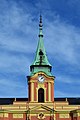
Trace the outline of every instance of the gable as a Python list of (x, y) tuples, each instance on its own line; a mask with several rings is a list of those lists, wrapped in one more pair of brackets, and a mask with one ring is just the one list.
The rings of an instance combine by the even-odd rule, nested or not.
[(30, 109), (29, 110), (30, 113), (34, 113), (43, 112), (49, 113), (54, 112), (54, 109), (49, 108), (49, 107), (42, 104), (38, 105), (36, 105), (36, 106)]

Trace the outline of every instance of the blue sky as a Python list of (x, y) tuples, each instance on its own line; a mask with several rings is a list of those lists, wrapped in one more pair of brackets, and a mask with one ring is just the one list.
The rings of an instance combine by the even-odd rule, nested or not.
[(40, 12), (42, 13), (43, 21), (43, 25), (44, 43), (47, 54), (49, 61), (53, 67), (52, 72), (53, 75), (56, 76), (55, 83), (55, 97), (80, 97), (80, 0), (0, 0), (0, 97), (28, 97), (27, 82), (26, 76), (30, 74), (29, 67), (32, 63), (33, 62), (37, 46), (38, 40), (39, 26), (39, 20)]

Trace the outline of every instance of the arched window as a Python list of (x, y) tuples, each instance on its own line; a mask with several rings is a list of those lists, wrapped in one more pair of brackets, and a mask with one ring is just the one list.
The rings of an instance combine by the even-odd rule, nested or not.
[(38, 91), (38, 102), (44, 102), (44, 89), (42, 88), (41, 87)]

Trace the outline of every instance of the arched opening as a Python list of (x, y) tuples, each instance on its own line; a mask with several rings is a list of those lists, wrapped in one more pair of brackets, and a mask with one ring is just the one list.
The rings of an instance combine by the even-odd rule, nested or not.
[(38, 102), (44, 102), (44, 89), (42, 88), (41, 87), (38, 91)]

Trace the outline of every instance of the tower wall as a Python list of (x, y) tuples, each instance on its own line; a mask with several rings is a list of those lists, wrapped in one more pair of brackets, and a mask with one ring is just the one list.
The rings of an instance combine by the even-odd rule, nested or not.
[[(30, 83), (28, 83), (29, 87), (29, 101), (32, 102), (38, 102), (38, 91), (41, 87), (44, 91), (44, 102), (54, 102), (54, 77), (50, 77), (46, 75), (46, 74), (42, 72), (39, 72), (37, 73), (33, 76), (29, 78), (28, 82)], [(44, 82), (39, 82), (38, 77), (40, 75), (42, 75), (44, 78)]]

